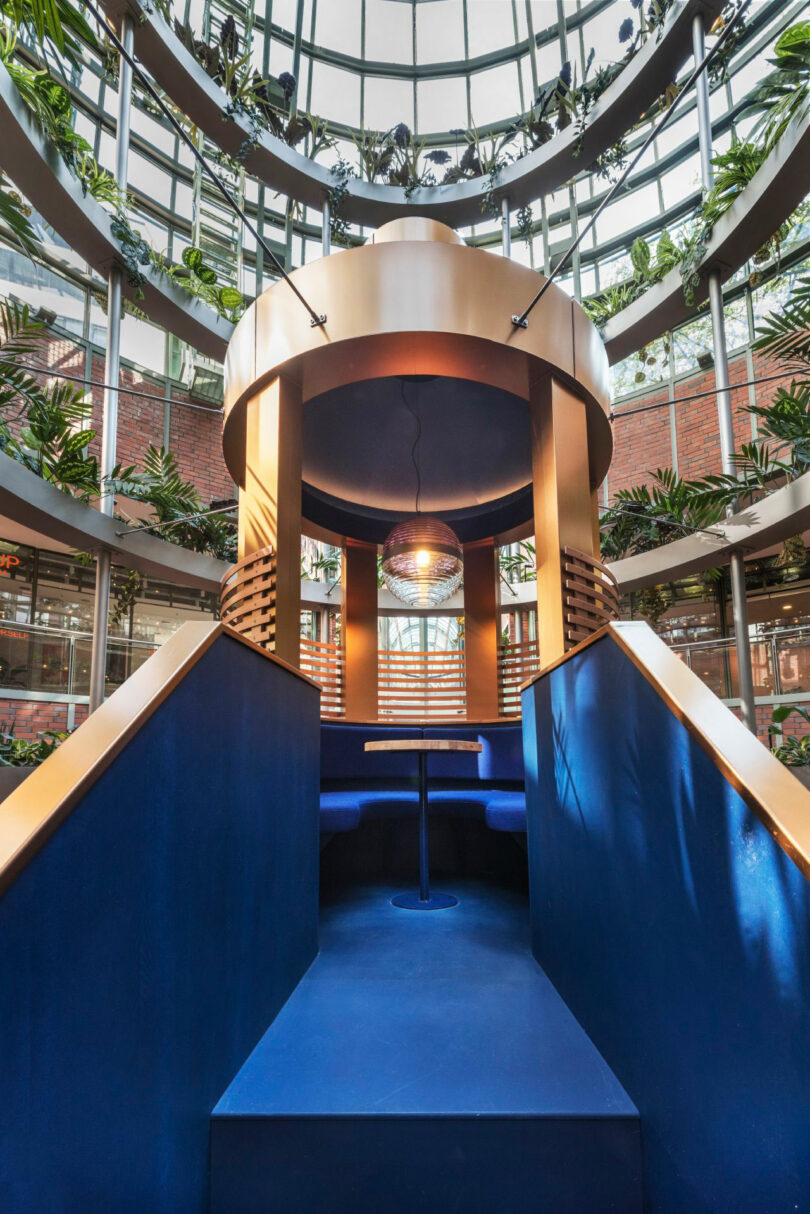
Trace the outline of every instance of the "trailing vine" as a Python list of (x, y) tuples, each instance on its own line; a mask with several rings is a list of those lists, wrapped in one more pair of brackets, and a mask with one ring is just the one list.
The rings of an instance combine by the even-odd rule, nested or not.
[(112, 234), (118, 242), (127, 282), (134, 292), (136, 299), (143, 299), (144, 295), (143, 288), (148, 281), (143, 269), (153, 262), (151, 246), (134, 230), (124, 216), (118, 215), (112, 218), (111, 223)]
[(348, 182), (356, 175), (353, 167), (342, 157), (331, 167), (330, 174), (333, 184), (328, 188), (327, 193), (330, 210), (330, 234), (333, 242), (344, 247), (349, 247), (350, 242), (348, 229), (349, 225), (348, 221), (342, 214), (342, 209), (349, 192)]
[(517, 238), (524, 241), (527, 246), (531, 245), (533, 234), (533, 214), (531, 205), (525, 205), (518, 210), (516, 214), (517, 223), (516, 230)]

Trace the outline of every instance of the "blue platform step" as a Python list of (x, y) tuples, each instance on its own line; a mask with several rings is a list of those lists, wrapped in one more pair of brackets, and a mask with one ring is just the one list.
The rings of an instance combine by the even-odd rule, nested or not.
[(527, 903), (517, 895), (479, 885), (450, 882), (461, 903), (451, 911), (399, 911), (389, 904), (390, 889), (363, 889), (327, 906), (322, 916), (320, 955), (213, 1111), (211, 1137), (211, 1214), (444, 1214), (596, 1214), (639, 1214), (641, 1207), (640, 1123), (633, 1103), (529, 953)]

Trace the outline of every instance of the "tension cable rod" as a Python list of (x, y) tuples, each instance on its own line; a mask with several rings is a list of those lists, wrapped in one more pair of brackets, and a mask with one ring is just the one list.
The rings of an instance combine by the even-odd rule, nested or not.
[(202, 169), (231, 208), (241, 220), (307, 311), (313, 328), (326, 324), (326, 314), (317, 314), (292, 280), (284, 266), (263, 238), (244, 210), (211, 167), (206, 159), (166, 105), (145, 74), (137, 64), (133, 55), (129, 55), (114, 30), (105, 20), (93, 0), (85, 0), (86, 5), (111, 41), (118, 52), (130, 66), (142, 85), (169, 121), (176, 132), (190, 150)]
[(603, 211), (622, 187), (651, 143), (667, 126), (683, 98), (710, 63), (732, 31), (751, 0), (742, 0), (715, 43), (694, 70), (666, 112), (653, 128), (621, 175), (609, 190), (600, 204), (545, 280), (537, 293), (522, 313), (513, 315), (511, 319), (514, 327), (527, 328), (529, 315), (559, 273), (565, 266), (584, 238), (592, 228)]
[(110, 391), (116, 391), (123, 395), (136, 397), (157, 402), (163, 404), (176, 405), (202, 411), (214, 416), (222, 415), (223, 409), (194, 403), (143, 391), (125, 386), (111, 384), (83, 376), (70, 374), (66, 372), (43, 366), (19, 362), (14, 364), (24, 370), (43, 375), (46, 378), (58, 378), (81, 384), (87, 387), (95, 387)]
[(726, 539), (726, 533), (714, 530), (709, 527), (698, 527), (682, 522), (678, 522), (664, 518), (654, 518), (615, 506), (611, 506), (606, 508), (614, 513), (633, 518), (638, 521), (643, 519), (657, 526), (662, 525), (684, 530), (692, 533), (709, 535), (713, 538)]
[(731, 384), (729, 388), (715, 388), (702, 391), (683, 396), (677, 396), (668, 400), (626, 409), (619, 409), (611, 408), (608, 418), (610, 422), (632, 415), (710, 396), (717, 396), (722, 392), (756, 385), (788, 377), (784, 371), (769, 375), (757, 377), (737, 383)]
[(121, 531), (116, 531), (116, 536), (120, 537), (129, 536), (140, 532), (157, 530), (190, 521), (223, 514), (231, 513), (238, 509), (238, 505), (232, 505), (202, 512), (198, 511), (179, 518), (158, 522), (145, 524)]

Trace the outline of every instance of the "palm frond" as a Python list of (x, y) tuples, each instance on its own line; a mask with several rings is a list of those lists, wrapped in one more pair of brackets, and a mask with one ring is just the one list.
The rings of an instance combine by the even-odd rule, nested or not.
[(786, 370), (804, 372), (810, 368), (810, 276), (797, 282), (790, 299), (780, 310), (770, 313), (758, 327), (758, 336), (753, 348), (784, 364)]
[(30, 210), (24, 203), (21, 197), (0, 171), (0, 221), (5, 223), (24, 250), (30, 254), (35, 250), (37, 243), (37, 236), (29, 220)]

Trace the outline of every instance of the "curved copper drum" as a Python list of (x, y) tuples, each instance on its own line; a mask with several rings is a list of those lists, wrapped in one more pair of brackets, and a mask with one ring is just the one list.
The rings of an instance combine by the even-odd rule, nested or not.
[[(532, 299), (543, 279), (536, 272), (498, 255), (466, 246), (452, 229), (430, 219), (410, 218), (393, 221), (377, 231), (373, 244), (329, 256), (296, 270), (291, 278), (315, 311), (326, 315), (326, 322), (318, 328), (284, 281), (277, 282), (256, 300), (234, 330), (225, 365), (224, 456), (235, 482), (245, 485), (245, 405), (268, 382), (282, 373), (300, 383), (303, 403), (335, 388), (380, 377), (424, 375), (450, 377), (485, 384), (529, 401), (531, 380), (553, 374), (586, 403), (588, 466), (592, 489), (605, 478), (613, 447), (608, 417), (608, 363), (599, 334), (582, 309), (553, 283), (533, 312), (527, 329), (515, 327), (510, 319)], [(354, 500), (362, 501), (361, 483)]]

